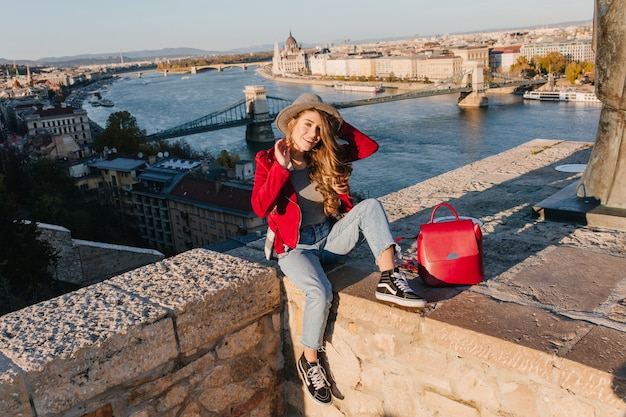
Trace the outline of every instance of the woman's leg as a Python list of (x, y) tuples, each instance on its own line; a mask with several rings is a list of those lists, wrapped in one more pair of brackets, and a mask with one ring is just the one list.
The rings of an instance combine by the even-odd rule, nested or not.
[(395, 265), (395, 251), (396, 245), (390, 230), (388, 219), (381, 203), (375, 199), (366, 199), (359, 203), (333, 226), (323, 249), (335, 255), (345, 255), (355, 248), (363, 236), (367, 242), (381, 271), (393, 269)]
[(317, 355), (317, 350), (322, 347), (324, 333), (333, 297), (332, 286), (323, 269), (316, 249), (303, 249), (297, 248), (279, 257), (278, 263), (284, 274), (301, 290), (305, 297), (305, 301), (303, 317), (302, 337), (301, 342), (305, 348), (305, 357), (312, 359), (312, 355)]
[(374, 199), (367, 199), (358, 204), (345, 216), (334, 225), (328, 237), (323, 251), (338, 255), (345, 255), (355, 247), (360, 238), (361, 234), (365, 237), (375, 258), (381, 274), (375, 293), (377, 299), (390, 302), (408, 307), (422, 307), (426, 306), (426, 301), (415, 294), (409, 285), (405, 275), (395, 267), (395, 253), (396, 245), (391, 233), (387, 217), (381, 203)]

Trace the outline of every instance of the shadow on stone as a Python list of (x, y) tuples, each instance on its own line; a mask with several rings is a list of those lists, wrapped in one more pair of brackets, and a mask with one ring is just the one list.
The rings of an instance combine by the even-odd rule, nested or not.
[[(618, 369), (614, 371), (613, 376), (613, 380), (612, 387), (615, 393), (622, 401), (626, 402), (626, 362)], [(624, 416), (626, 417), (626, 413)]]

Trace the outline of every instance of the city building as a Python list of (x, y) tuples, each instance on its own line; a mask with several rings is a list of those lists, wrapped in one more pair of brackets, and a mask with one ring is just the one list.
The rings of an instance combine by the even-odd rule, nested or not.
[(288, 74), (303, 74), (309, 71), (308, 56), (310, 55), (298, 45), (295, 39), (290, 32), (289, 37), (287, 38), (283, 51), (279, 50), (278, 43), (275, 43), (274, 50), (272, 70), (274, 75), (286, 76)]
[(571, 62), (595, 62), (595, 54), (592, 48), (592, 40), (583, 40), (581, 41), (574, 41), (552, 42), (526, 44), (522, 45), (520, 52), (530, 62), (534, 57), (541, 56), (545, 56), (553, 52), (559, 52)]
[(450, 48), (449, 51), (452, 54), (461, 58), (462, 62), (477, 61), (485, 68), (489, 66), (489, 48), (486, 46), (467, 46), (463, 47), (458, 47)]
[(515, 64), (521, 55), (521, 45), (509, 45), (511, 46), (495, 47), (491, 48), (489, 55), (489, 66), (493, 72), (506, 74), (510, 72), (511, 66)]
[(176, 252), (181, 252), (192, 248), (205, 247), (219, 243), (233, 238), (247, 235), (252, 233), (265, 231), (267, 227), (266, 221), (256, 216), (251, 207), (251, 201), (252, 185), (238, 181), (206, 181), (197, 175), (190, 175), (183, 179), (173, 188), (168, 197), (169, 207), (172, 218), (173, 234)]
[(309, 74), (313, 76), (362, 79), (376, 79), (380, 80), (394, 78), (402, 80), (442, 80), (461, 74), (463, 66), (470, 62), (479, 62), (483, 67), (495, 72), (507, 73), (520, 56), (525, 56), (529, 61), (538, 56), (544, 56), (551, 52), (559, 52), (571, 61), (580, 61), (594, 62), (595, 56), (591, 47), (590, 33), (586, 26), (578, 27), (520, 32), (485, 33), (454, 36), (435, 37), (421, 40), (417, 38), (413, 40), (379, 42), (368, 44), (302, 50), (290, 32), (282, 51), (275, 45), (273, 64), (273, 74), (283, 76)]
[(168, 252), (177, 253), (193, 248), (217, 244), (229, 239), (267, 230), (266, 221), (255, 215), (250, 204), (254, 171), (254, 161), (238, 161), (232, 171), (218, 165), (202, 162), (169, 158), (164, 158), (146, 167), (137, 176), (137, 182), (132, 183), (130, 194), (140, 236), (151, 246)]
[[(146, 160), (119, 157), (114, 159), (97, 160), (88, 164), (90, 169), (99, 173), (99, 180), (97, 186), (97, 190), (98, 198), (115, 207), (121, 215), (122, 221), (122, 226), (127, 230), (136, 230), (138, 226), (132, 194), (133, 186), (139, 182), (139, 176), (142, 171), (147, 165)], [(82, 190), (88, 193), (90, 190), (83, 186)], [(84, 184), (89, 185), (89, 181), (83, 181)]]
[(167, 199), (170, 192), (186, 175), (193, 171), (200, 171), (202, 166), (201, 162), (169, 158), (165, 158), (147, 167), (138, 175), (139, 183), (135, 184), (131, 193), (140, 235), (150, 246), (160, 250), (175, 251), (172, 223)]
[(62, 135), (70, 135), (82, 146), (86, 146), (92, 143), (91, 133), (87, 111), (81, 108), (76, 108), (63, 103), (52, 106), (51, 105), (43, 106), (40, 105), (20, 114), (24, 125), (26, 129), (28, 137), (34, 137), (38, 134), (47, 134), (55, 136)]

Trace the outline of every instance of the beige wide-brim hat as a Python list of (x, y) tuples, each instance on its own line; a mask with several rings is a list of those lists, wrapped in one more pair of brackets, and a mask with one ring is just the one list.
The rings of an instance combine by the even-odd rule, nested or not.
[(276, 118), (276, 124), (279, 130), (286, 135), (288, 130), (287, 126), (290, 120), (295, 117), (300, 113), (306, 110), (316, 109), (324, 112), (337, 119), (339, 127), (343, 120), (339, 112), (331, 105), (324, 103), (318, 95), (311, 93), (303, 93), (290, 105), (281, 111)]

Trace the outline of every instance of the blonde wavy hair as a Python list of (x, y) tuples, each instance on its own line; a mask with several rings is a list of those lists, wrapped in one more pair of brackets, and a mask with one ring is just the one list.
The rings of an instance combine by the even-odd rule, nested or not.
[[(316, 190), (321, 193), (323, 199), (324, 211), (327, 216), (336, 216), (340, 214), (341, 201), (338, 195), (350, 193), (348, 180), (352, 172), (352, 165), (346, 161), (343, 149), (336, 139), (335, 135), (340, 126), (338, 120), (325, 112), (314, 109), (307, 109), (319, 113), (322, 122), (320, 128), (320, 140), (315, 147), (304, 155), (310, 171), (310, 181), (317, 183)], [(292, 132), (294, 124), (303, 112), (301, 112), (288, 122), (288, 131), (287, 140), (290, 146), (293, 146)]]

